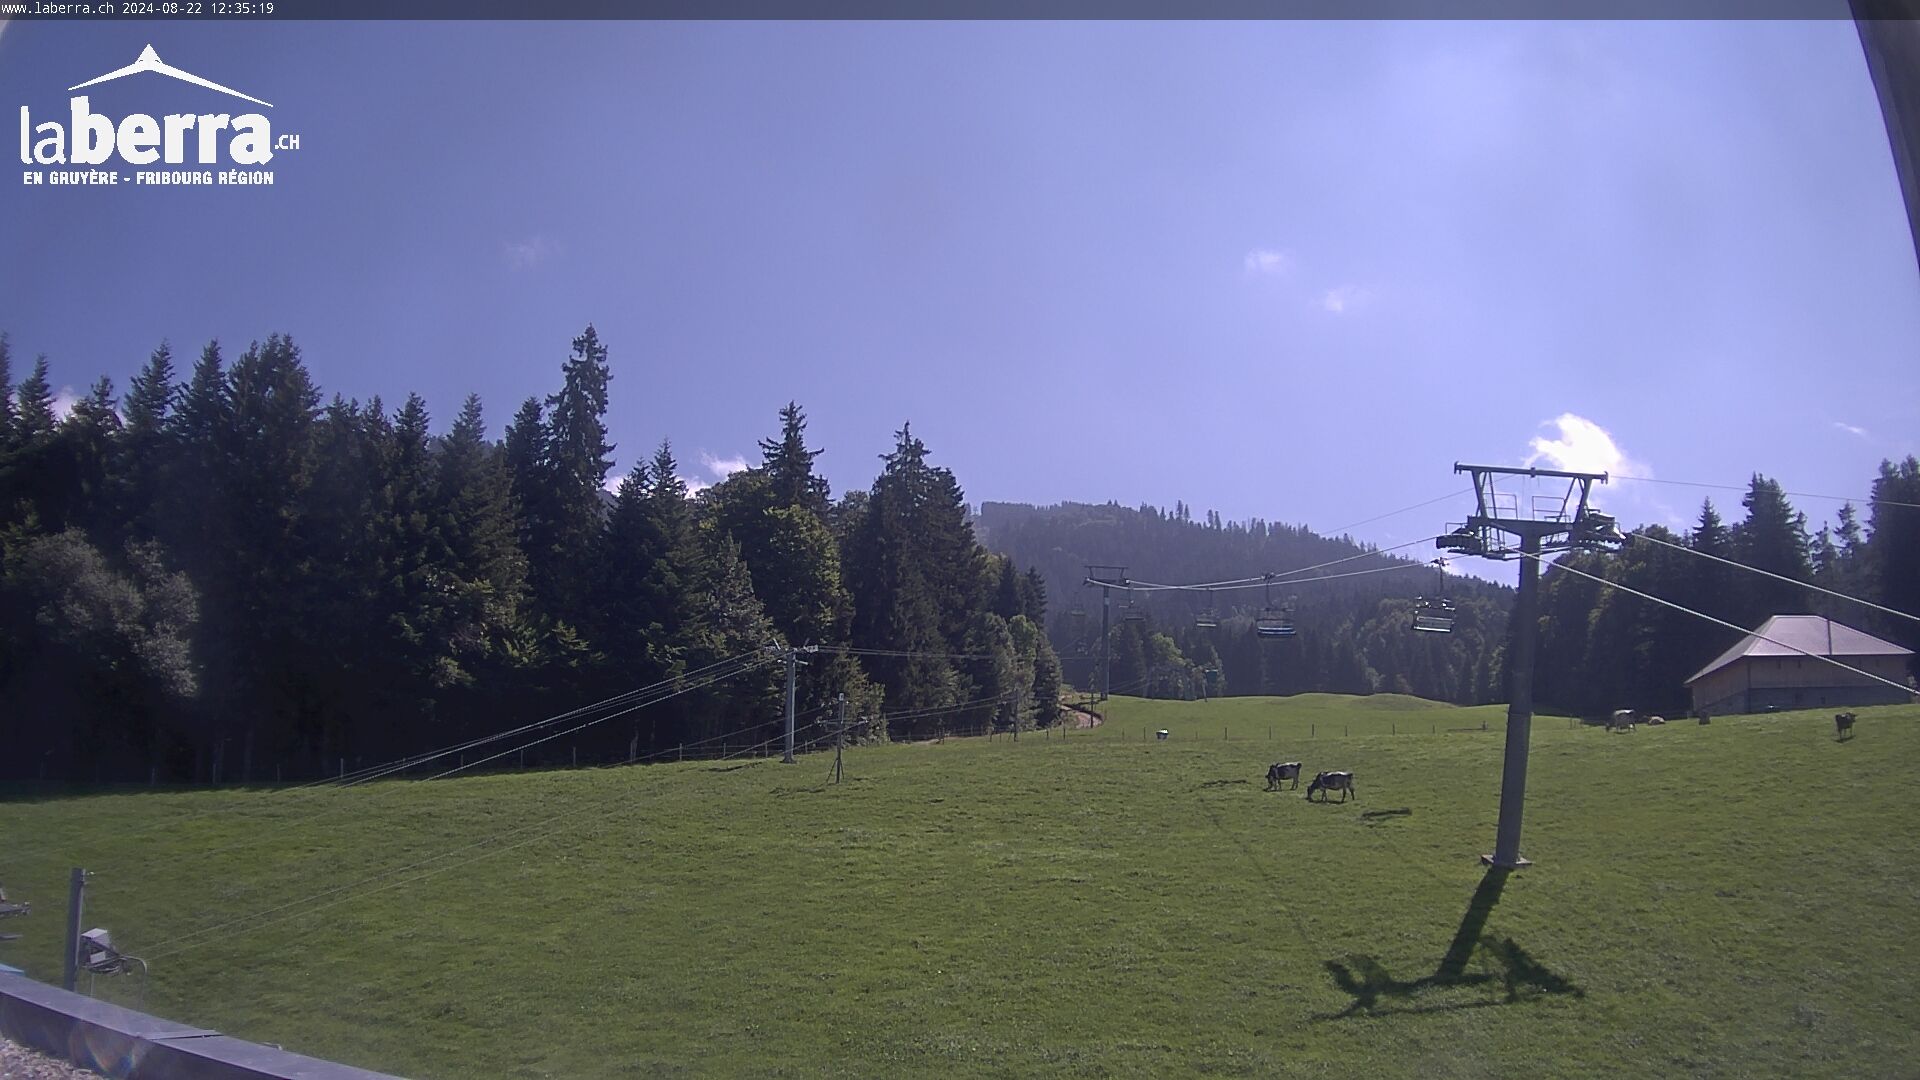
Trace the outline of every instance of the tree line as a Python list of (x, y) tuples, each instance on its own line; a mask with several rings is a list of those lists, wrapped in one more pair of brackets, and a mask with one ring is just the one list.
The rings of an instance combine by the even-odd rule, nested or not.
[[(1775, 614), (1821, 614), (1920, 652), (1920, 624), (1815, 592), (1796, 583), (1807, 583), (1903, 612), (1920, 613), (1920, 460), (1910, 456), (1899, 462), (1883, 461), (1872, 482), (1865, 521), (1851, 501), (1841, 504), (1834, 521), (1810, 533), (1807, 515), (1794, 507), (1778, 482), (1756, 473), (1743, 497), (1744, 519), (1729, 526), (1709, 498), (1703, 502), (1693, 528), (1680, 535), (1657, 524), (1636, 529), (1618, 553), (1577, 553), (1561, 557), (1565, 565), (1751, 630)], [(1536, 697), (1541, 704), (1579, 715), (1599, 715), (1618, 707), (1684, 714), (1690, 706), (1684, 681), (1742, 638), (1742, 634), (1607, 587), (1592, 580), (1548, 566), (1542, 574)], [(1699, 556), (1710, 555), (1781, 576), (1781, 581)]]
[[(1227, 695), (1393, 692), (1470, 705), (1503, 699), (1502, 651), (1513, 590), (1424, 565), (1438, 553), (1429, 546), (1403, 556), (1387, 553), (1324, 570), (1326, 574), (1394, 567), (1390, 572), (1324, 581), (1278, 581), (1271, 589), (1114, 593), (1109, 643), (1112, 690), (1179, 698)], [(986, 502), (979, 520), (990, 546), (1035, 569), (1056, 598), (1047, 628), (1073, 686), (1094, 688), (1101, 650), (1101, 590), (1084, 585), (1087, 564), (1125, 564), (1130, 579), (1172, 584), (1226, 580), (1350, 559), (1378, 550), (1345, 537), (1323, 537), (1304, 527), (1255, 519), (1232, 523), (1210, 510), (1197, 522), (1184, 502), (1171, 509), (1066, 503), (1048, 507)], [(1443, 595), (1456, 607), (1452, 633), (1421, 633), (1411, 630), (1416, 599)], [(1269, 605), (1290, 608), (1297, 634), (1285, 639), (1258, 637), (1254, 623)], [(1122, 617), (1131, 599), (1140, 619)], [(1218, 626), (1196, 625), (1209, 612)]]
[[(106, 378), (59, 417), (42, 356), (15, 387), (7, 338), (0, 334), (0, 693), (7, 706), (3, 775), (84, 779), (261, 779), (323, 775), (337, 760), (383, 760), (464, 740), (743, 657), (811, 645), (796, 686), (798, 709), (817, 718), (844, 696), (847, 715), (878, 736), (911, 737), (948, 726), (1038, 727), (1055, 721), (1060, 665), (1045, 634), (1045, 584), (975, 541), (961, 486), (904, 424), (871, 487), (832, 498), (797, 403), (785, 407), (757, 465), (691, 494), (666, 440), (607, 491), (609, 350), (591, 325), (573, 340), (554, 394), (526, 399), (496, 441), (473, 394), (442, 433), (417, 393), (398, 406), (323, 395), (291, 338), (276, 333), (232, 359), (210, 342), (183, 376), (163, 343), (120, 397)], [(772, 663), (536, 749), (534, 760), (615, 760), (749, 728), (767, 738), (782, 724), (783, 664)]]

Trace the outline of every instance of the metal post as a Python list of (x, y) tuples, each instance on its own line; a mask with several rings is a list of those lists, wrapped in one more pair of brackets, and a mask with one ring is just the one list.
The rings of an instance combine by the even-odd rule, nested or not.
[(77, 982), (78, 962), (86, 873), (83, 868), (75, 867), (71, 869), (68, 913), (65, 960), (63, 971), (63, 988), (69, 991), (75, 991)]
[(789, 649), (787, 657), (787, 670), (785, 704), (785, 727), (783, 763), (795, 764), (794, 749), (795, 727), (795, 694), (797, 663), (797, 651)]
[(1532, 706), (1532, 681), (1535, 649), (1537, 597), (1541, 543), (1538, 535), (1530, 532), (1522, 535), (1518, 593), (1513, 616), (1513, 656), (1511, 692), (1507, 723), (1501, 796), (1495, 852), (1485, 860), (1497, 868), (1515, 868), (1529, 865), (1519, 852), (1526, 783)]
[(1102, 622), (1101, 645), (1100, 699), (1103, 703), (1108, 699), (1110, 684), (1110, 589), (1102, 586)]
[(836, 697), (835, 748), (834, 783), (839, 784), (842, 778), (842, 755), (844, 744), (845, 722), (845, 696), (843, 692)]

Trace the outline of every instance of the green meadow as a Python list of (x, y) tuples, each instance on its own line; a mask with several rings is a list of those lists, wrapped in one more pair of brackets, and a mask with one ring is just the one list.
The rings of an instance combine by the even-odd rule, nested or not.
[[(1920, 843), (1912, 794), (1920, 766), (1920, 706), (1864, 709), (1853, 739), (1837, 741), (1827, 712), (1724, 718), (1612, 733), (1546, 716), (1535, 721), (1523, 851), (1535, 865), (1512, 874), (1485, 870), (1497, 812), (1504, 709), (1450, 707), (1409, 698), (1309, 696), (1177, 703), (1115, 698), (1094, 730), (849, 749), (844, 783), (828, 784), (832, 755), (492, 775), (350, 788), (8, 793), (0, 806), (0, 885), (35, 906), (0, 959), (57, 982), (68, 866), (92, 869), (86, 919), (153, 964), (150, 980), (100, 980), (95, 993), (175, 1019), (371, 1068), (422, 1077), (1230, 1075), (1453, 1076), (1902, 1076), (1920, 1059)], [(1262, 784), (1274, 760), (1355, 772), (1359, 799), (1324, 805)]]

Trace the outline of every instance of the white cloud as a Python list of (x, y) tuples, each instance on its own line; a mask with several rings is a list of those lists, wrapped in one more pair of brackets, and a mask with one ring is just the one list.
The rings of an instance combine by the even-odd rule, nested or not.
[(749, 467), (744, 457), (738, 455), (726, 458), (718, 458), (703, 451), (699, 455), (703, 465), (713, 476), (716, 480), (723, 480), (735, 473), (743, 471)]
[[(683, 474), (679, 478), (685, 486), (689, 496), (694, 495), (705, 489), (714, 486), (711, 482), (695, 477), (689, 477)], [(609, 494), (617, 494), (628, 473), (615, 470), (609, 473), (602, 486)]]
[(542, 265), (558, 252), (558, 245), (543, 235), (537, 234), (525, 240), (517, 242), (509, 242), (504, 245), (504, 252), (509, 264), (516, 269), (529, 269)]
[(1553, 420), (1544, 422), (1542, 426), (1552, 425), (1558, 427), (1559, 437), (1552, 439), (1537, 435), (1529, 442), (1533, 453), (1525, 460), (1526, 467), (1532, 467), (1544, 460), (1553, 469), (1582, 472), (1604, 472), (1609, 474), (1648, 477), (1652, 475), (1650, 467), (1631, 458), (1620, 448), (1611, 434), (1597, 423), (1573, 413), (1566, 413)]
[(1290, 272), (1294, 265), (1292, 257), (1285, 252), (1268, 249), (1255, 249), (1248, 252), (1242, 262), (1248, 274), (1284, 274)]
[(51, 400), (51, 408), (56, 421), (63, 421), (72, 411), (79, 399), (71, 386), (62, 386)]
[(1371, 293), (1362, 287), (1351, 285), (1342, 285), (1325, 291), (1319, 302), (1323, 310), (1335, 315), (1343, 315), (1364, 306), (1371, 298)]
[(1862, 427), (1839, 421), (1834, 421), (1832, 426), (1862, 439), (1871, 439), (1868, 431)]

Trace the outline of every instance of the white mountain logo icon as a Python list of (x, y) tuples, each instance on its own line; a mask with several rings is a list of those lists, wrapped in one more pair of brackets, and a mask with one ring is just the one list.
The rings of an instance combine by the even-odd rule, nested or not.
[(138, 73), (151, 72), (168, 76), (198, 86), (271, 108), (271, 103), (251, 96), (169, 65), (160, 59), (152, 45), (148, 43), (134, 63), (77, 85), (69, 87), (69, 91), (82, 89)]

